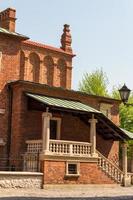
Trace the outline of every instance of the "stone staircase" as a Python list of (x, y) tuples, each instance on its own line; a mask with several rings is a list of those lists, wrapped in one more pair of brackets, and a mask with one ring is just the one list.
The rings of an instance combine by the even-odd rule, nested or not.
[(118, 166), (117, 166), (112, 162), (101, 154), (101, 153), (97, 151), (98, 155), (98, 165), (101, 170), (113, 180), (117, 183), (121, 184), (123, 179), (124, 173), (120, 170)]

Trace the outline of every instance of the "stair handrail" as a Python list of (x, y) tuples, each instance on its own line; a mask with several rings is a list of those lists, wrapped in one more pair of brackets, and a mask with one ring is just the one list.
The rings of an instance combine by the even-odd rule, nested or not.
[(114, 164), (114, 163), (104, 156), (97, 150), (98, 155), (102, 158), (106, 160), (108, 162), (115, 168), (123, 175), (124, 175), (124, 172), (123, 171), (119, 169), (119, 167)]

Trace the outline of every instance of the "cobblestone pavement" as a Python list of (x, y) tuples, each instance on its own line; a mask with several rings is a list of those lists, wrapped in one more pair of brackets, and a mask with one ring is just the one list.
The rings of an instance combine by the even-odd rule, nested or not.
[(79, 187), (81, 186), (75, 187), (67, 187), (58, 188), (55, 186), (54, 188), (42, 189), (0, 189), (0, 200), (51, 200), (49, 199), (70, 200), (133, 200), (133, 187), (128, 187), (126, 188), (118, 186), (100, 186), (94, 185), (92, 186), (85, 186)]

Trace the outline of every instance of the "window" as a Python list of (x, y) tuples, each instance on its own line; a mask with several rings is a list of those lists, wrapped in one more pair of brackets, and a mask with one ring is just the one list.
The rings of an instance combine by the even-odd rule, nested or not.
[(67, 162), (66, 165), (66, 176), (79, 176), (79, 163), (69, 162)]
[(55, 139), (59, 140), (60, 139), (61, 127), (61, 118), (59, 118), (53, 117), (50, 121), (50, 139)]
[(77, 174), (77, 164), (68, 164), (68, 174)]

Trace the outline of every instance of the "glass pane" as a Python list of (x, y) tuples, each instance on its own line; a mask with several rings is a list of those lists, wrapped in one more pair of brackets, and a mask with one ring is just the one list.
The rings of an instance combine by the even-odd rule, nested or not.
[(68, 164), (68, 173), (71, 174), (77, 174), (77, 165), (75, 164)]

